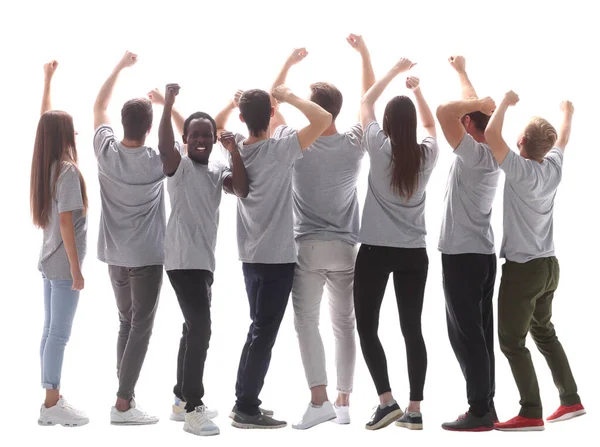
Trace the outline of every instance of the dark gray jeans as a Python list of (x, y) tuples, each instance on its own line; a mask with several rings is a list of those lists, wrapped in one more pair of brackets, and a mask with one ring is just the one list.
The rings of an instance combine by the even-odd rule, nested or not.
[(119, 382), (118, 397), (127, 400), (131, 399), (143, 365), (152, 333), (163, 277), (163, 265), (157, 265), (134, 268), (121, 267), (109, 265), (109, 273), (116, 300), (119, 314), (120, 326), (117, 344), (117, 375)]

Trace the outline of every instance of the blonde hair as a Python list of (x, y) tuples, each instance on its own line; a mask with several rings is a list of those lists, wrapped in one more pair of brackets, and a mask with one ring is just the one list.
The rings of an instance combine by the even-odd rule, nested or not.
[(556, 142), (558, 137), (556, 129), (546, 120), (540, 117), (533, 117), (523, 131), (523, 147), (528, 155), (533, 159), (540, 160), (551, 150)]

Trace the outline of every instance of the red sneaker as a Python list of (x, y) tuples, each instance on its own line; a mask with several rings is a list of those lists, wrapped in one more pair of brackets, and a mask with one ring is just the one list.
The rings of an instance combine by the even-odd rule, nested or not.
[(526, 418), (521, 416), (517, 416), (506, 422), (499, 422), (494, 424), (494, 429), (502, 431), (542, 431), (545, 429), (544, 424), (544, 420), (541, 418)]
[(565, 406), (561, 405), (553, 414), (546, 419), (549, 422), (555, 422), (567, 420), (584, 414), (586, 413), (586, 411), (581, 403), (575, 405), (569, 406)]

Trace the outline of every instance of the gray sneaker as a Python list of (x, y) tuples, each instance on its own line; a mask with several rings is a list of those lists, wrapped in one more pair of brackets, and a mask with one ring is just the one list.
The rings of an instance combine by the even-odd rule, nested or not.
[(284, 421), (280, 421), (276, 420), (271, 417), (261, 413), (257, 415), (248, 415), (240, 412), (236, 407), (232, 423), (233, 427), (244, 429), (274, 429), (286, 427), (288, 424)]
[[(274, 412), (271, 410), (264, 409), (260, 407), (259, 406), (259, 410), (263, 415), (271, 417), (274, 415)], [(234, 406), (229, 414), (229, 418), (234, 419), (236, 411), (237, 411), (237, 405), (234, 405)]]

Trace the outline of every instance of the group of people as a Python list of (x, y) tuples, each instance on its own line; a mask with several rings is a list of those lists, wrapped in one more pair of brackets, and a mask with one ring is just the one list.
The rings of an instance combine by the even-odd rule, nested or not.
[[(171, 419), (184, 422), (184, 431), (201, 436), (218, 434), (217, 411), (204, 404), (203, 374), (211, 335), (211, 298), (222, 192), (237, 196), (237, 243), (252, 321), (240, 357), (235, 389), (236, 401), (229, 415), (237, 428), (285, 428), (259, 398), (281, 323), (291, 295), (300, 352), (311, 399), (295, 429), (306, 429), (328, 421), (348, 425), (356, 359), (355, 331), (380, 402), (366, 428), (373, 431), (393, 424), (415, 430), (424, 428), (421, 409), (428, 357), (420, 325), (428, 270), (425, 215), (427, 185), (438, 158), (437, 125), (455, 154), (448, 180), (440, 242), (449, 339), (465, 379), (469, 411), (441, 427), (453, 431), (544, 430), (544, 418), (536, 374), (525, 341), (529, 333), (545, 357), (559, 392), (560, 406), (546, 421), (561, 421), (585, 413), (569, 363), (551, 321), (552, 300), (560, 277), (553, 242), (553, 208), (574, 108), (567, 100), (560, 105), (564, 118), (558, 130), (539, 116), (526, 123), (513, 151), (501, 136), (505, 112), (520, 99), (509, 91), (498, 105), (489, 97), (479, 98), (467, 75), (463, 56), (448, 59), (461, 80), (462, 98), (439, 106), (434, 117), (423, 95), (418, 77), (407, 76), (406, 85), (414, 97), (399, 95), (387, 102), (381, 126), (375, 116), (375, 103), (391, 81), (415, 65), (404, 57), (377, 80), (362, 36), (351, 34), (346, 39), (362, 59), (362, 95), (358, 122), (345, 132), (335, 126), (343, 101), (342, 93), (330, 82), (311, 83), (309, 99), (301, 98), (285, 86), (289, 70), (309, 55), (305, 48), (295, 49), (279, 71), (270, 92), (257, 89), (239, 91), (215, 117), (200, 111), (185, 117), (174, 106), (181, 87), (175, 83), (128, 101), (121, 108), (122, 139), (117, 138), (107, 110), (119, 73), (135, 64), (138, 56), (127, 51), (99, 91), (94, 107), (94, 144), (101, 195), (101, 214), (96, 257), (107, 265), (119, 314), (116, 370), (119, 384), (110, 419), (112, 424), (153, 424), (159, 420), (136, 405), (135, 388), (150, 340), (165, 270), (179, 303), (184, 321), (180, 343)], [(60, 392), (63, 357), (84, 282), (82, 267), (87, 250), (87, 187), (79, 167), (72, 116), (51, 108), (51, 82), (58, 62), (45, 64), (45, 86), (34, 148), (31, 176), (31, 208), (34, 225), (44, 230), (39, 264), (44, 286), (45, 321), (40, 351), (42, 385), (46, 392), (38, 422), (42, 425), (80, 426), (90, 422), (84, 412), (70, 405)], [(521, 409), (516, 417), (500, 423), (494, 406), (495, 386), (493, 299), (496, 276), (496, 245), (490, 219), (501, 170), (505, 173), (503, 235), (499, 258), (505, 258), (498, 298), (498, 337), (519, 391)], [(379, 313), (391, 273), (406, 350), (410, 392), (408, 404), (403, 411), (392, 394), (385, 353), (378, 335)], [(322, 296), (326, 287), (335, 340), (336, 398), (330, 400), (323, 343), (318, 330)], [(356, 185), (364, 156), (370, 157), (367, 193), (360, 218)], [(279, 106), (284, 102), (297, 108), (309, 122), (299, 130), (288, 125)], [(145, 144), (153, 123), (153, 104), (164, 106), (158, 129), (158, 152)], [(249, 135), (228, 132), (228, 120), (236, 109)], [(217, 142), (225, 149), (226, 163), (210, 157)], [(172, 208), (166, 219), (164, 179)], [(419, 122), (426, 136), (421, 142), (417, 137)]]

